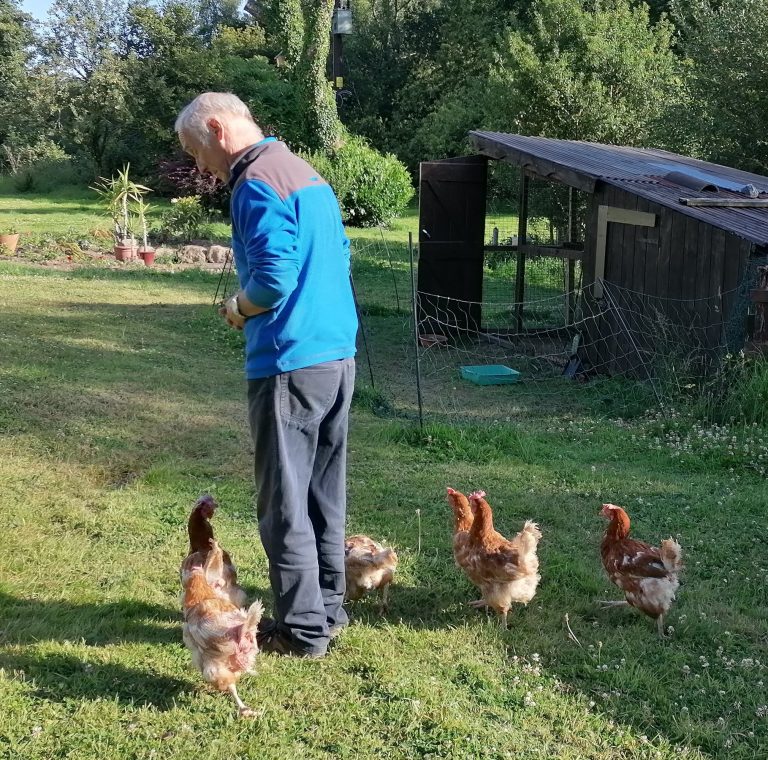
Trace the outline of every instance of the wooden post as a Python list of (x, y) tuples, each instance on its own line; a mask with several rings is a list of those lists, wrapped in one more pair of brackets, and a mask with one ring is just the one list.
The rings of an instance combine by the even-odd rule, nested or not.
[(416, 385), (420, 430), (423, 430), (423, 404), (421, 384), (421, 374), (419, 344), (419, 303), (417, 295), (417, 286), (414, 257), (414, 250), (412, 232), (408, 232), (408, 244), (410, 264), (412, 295), (413, 332), (415, 352), (416, 378)]
[(492, 235), (491, 244), (493, 246), (498, 246), (499, 244), (499, 231), (498, 227), (494, 227), (492, 231)]
[(522, 249), (526, 245), (527, 235), (528, 202), (529, 188), (529, 177), (522, 169), (519, 203), (518, 240), (518, 249), (516, 273), (516, 283), (515, 294), (517, 321), (517, 331), (522, 333), (523, 325), (523, 308), (525, 292), (525, 254)]
[(758, 278), (757, 287), (750, 291), (750, 297), (754, 305), (754, 328), (753, 343), (756, 344), (763, 350), (768, 346), (768, 266), (762, 266), (757, 269)]
[[(575, 291), (575, 259), (569, 258), (565, 260), (566, 272), (566, 279), (565, 283), (566, 295), (566, 307), (565, 322), (566, 326), (572, 324), (575, 320), (575, 300), (576, 296)], [(573, 243), (575, 238), (574, 194), (574, 188), (569, 186), (568, 201), (568, 216), (567, 243)]]
[(604, 290), (603, 285), (606, 265), (606, 252), (608, 228), (608, 223), (617, 223), (649, 227), (656, 227), (656, 218), (654, 214), (600, 204), (598, 207), (595, 258), (595, 281), (593, 287), (593, 298), (602, 299)]

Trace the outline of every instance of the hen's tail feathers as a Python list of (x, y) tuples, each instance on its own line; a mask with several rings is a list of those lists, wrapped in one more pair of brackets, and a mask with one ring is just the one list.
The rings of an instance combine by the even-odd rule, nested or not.
[(396, 565), (398, 561), (397, 554), (391, 549), (388, 548), (381, 551), (373, 552), (352, 551), (347, 555), (347, 559), (375, 567), (385, 563)]
[(677, 573), (681, 571), (683, 566), (682, 557), (682, 550), (680, 545), (674, 539), (670, 538), (661, 542), (660, 552), (663, 565), (669, 573)]
[(528, 520), (525, 524), (519, 535), (521, 539), (528, 548), (535, 549), (542, 536), (541, 530), (535, 522)]
[(243, 629), (247, 631), (256, 631), (257, 627), (263, 616), (264, 612), (264, 606), (260, 600), (257, 600), (252, 603), (248, 609)]

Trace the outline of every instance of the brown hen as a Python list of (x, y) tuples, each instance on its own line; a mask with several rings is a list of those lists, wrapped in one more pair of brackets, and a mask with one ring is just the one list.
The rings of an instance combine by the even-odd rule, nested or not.
[(346, 599), (357, 600), (373, 590), (381, 591), (380, 613), (387, 609), (389, 587), (393, 580), (398, 561), (396, 553), (364, 535), (356, 535), (346, 538), (345, 544)]
[[(204, 494), (197, 501), (190, 515), (188, 522), (189, 551), (182, 563), (180, 571), (182, 587), (184, 587), (193, 569), (203, 567), (207, 560), (214, 535), (210, 520), (219, 505), (210, 494)], [(237, 607), (243, 607), (246, 603), (246, 593), (237, 583), (237, 570), (229, 554), (222, 550), (221, 555), (210, 568), (207, 574), (210, 585), (217, 596), (230, 602)]]
[(470, 604), (474, 606), (489, 606), (501, 616), (503, 629), (507, 627), (507, 616), (512, 603), (527, 604), (534, 597), (540, 579), (537, 547), (542, 535), (536, 523), (527, 520), (521, 531), (510, 541), (494, 530), (492, 511), (481, 490), (470, 495), (469, 500), (474, 518), (465, 543), (462, 539), (456, 555), (457, 562), (465, 571), (470, 579), (481, 591), (482, 599)]
[(600, 514), (610, 521), (601, 544), (601, 555), (604, 568), (610, 580), (625, 593), (625, 601), (601, 602), (604, 606), (633, 606), (656, 620), (659, 636), (664, 637), (664, 617), (670, 609), (679, 585), (678, 575), (682, 568), (682, 548), (673, 538), (662, 541), (660, 548), (629, 538), (630, 520), (626, 511), (621, 507), (611, 504), (604, 504)]

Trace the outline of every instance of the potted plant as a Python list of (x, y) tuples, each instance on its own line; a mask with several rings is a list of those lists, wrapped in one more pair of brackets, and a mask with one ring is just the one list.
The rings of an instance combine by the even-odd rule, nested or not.
[(117, 176), (109, 179), (99, 178), (99, 184), (93, 188), (101, 197), (104, 204), (113, 221), (115, 242), (114, 247), (114, 254), (116, 259), (122, 261), (131, 260), (135, 256), (137, 247), (135, 236), (136, 215), (133, 207), (144, 194), (151, 190), (130, 180), (129, 174), (130, 164), (126, 164), (122, 171), (118, 171)]
[(13, 225), (0, 231), (0, 253), (7, 255), (12, 255), (15, 253), (18, 243), (20, 232)]
[(147, 215), (151, 209), (150, 205), (144, 201), (143, 197), (139, 196), (135, 203), (135, 210), (142, 233), (142, 245), (138, 251), (138, 255), (143, 259), (146, 266), (153, 266), (155, 255), (155, 249), (148, 245), (147, 224)]

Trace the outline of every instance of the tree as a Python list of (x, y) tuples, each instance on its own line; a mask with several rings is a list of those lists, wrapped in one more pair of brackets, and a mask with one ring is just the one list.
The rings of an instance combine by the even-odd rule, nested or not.
[(342, 117), (350, 129), (367, 137), (380, 149), (403, 154), (401, 127), (423, 117), (427, 113), (434, 99), (423, 85), (416, 87), (420, 91), (415, 103), (420, 112), (401, 108), (407, 86), (422, 74), (440, 67), (432, 64), (436, 56), (446, 13), (441, 3), (418, 0), (358, 0), (354, 6), (354, 33), (345, 40), (346, 78), (354, 95), (342, 110)]
[(129, 0), (54, 0), (49, 11), (46, 36), (43, 45), (45, 56), (59, 71), (80, 80), (87, 81), (108, 57), (126, 54), (126, 19), (129, 7)]
[(0, 0), (0, 87), (5, 88), (1, 91), (4, 96), (19, 78), (23, 77), (25, 66), (30, 56), (30, 47), (33, 41), (32, 20), (30, 16), (20, 10), (20, 0)]
[(302, 111), (303, 135), (303, 147), (328, 151), (337, 143), (342, 132), (334, 96), (326, 74), (326, 68), (330, 45), (331, 22), (334, 4), (333, 0), (272, 0), (266, 6), (263, 16), (269, 39), (273, 47), (284, 58), (286, 77), (296, 89)]
[(533, 3), (530, 28), (515, 30), (508, 35), (506, 49), (492, 70), (485, 101), (485, 125), (502, 130), (553, 137), (632, 145), (663, 144), (667, 139), (660, 127), (666, 111), (682, 98), (680, 65), (672, 49), (674, 28), (667, 22), (650, 23), (647, 5), (634, 5), (628, 0), (604, 0), (589, 11), (581, 0), (537, 0)]
[(245, 25), (239, 9), (241, 4), (240, 0), (197, 0), (197, 11), (200, 23), (200, 35), (204, 41), (210, 43), (216, 34), (216, 30), (226, 26), (235, 28)]
[(26, 87), (26, 67), (30, 57), (30, 47), (33, 41), (32, 22), (31, 17), (21, 11), (17, 0), (0, 0), (0, 142), (4, 143), (13, 125), (13, 113), (18, 107)]
[(62, 151), (53, 141), (59, 122), (60, 82), (34, 61), (34, 51), (37, 40), (31, 17), (20, 11), (18, 0), (0, 0), (0, 167), (15, 173), (28, 163), (53, 154), (61, 157)]
[(707, 159), (764, 174), (768, 173), (768, 142), (765, 137), (768, 120), (768, 50), (764, 44), (768, 34), (768, 5), (762, 0), (687, 0), (683, 3), (678, 0), (673, 4), (673, 14), (681, 29), (681, 47), (691, 62), (691, 74), (688, 79), (691, 97), (689, 106), (675, 114), (675, 121), (681, 129), (680, 143), (691, 147)]
[(340, 138), (340, 124), (334, 95), (326, 76), (326, 65), (330, 49), (331, 20), (334, 4), (333, 0), (314, 0), (305, 11), (305, 48), (303, 52), (303, 60), (296, 70), (298, 81), (304, 85), (306, 107), (305, 118), (309, 148), (330, 151)]

